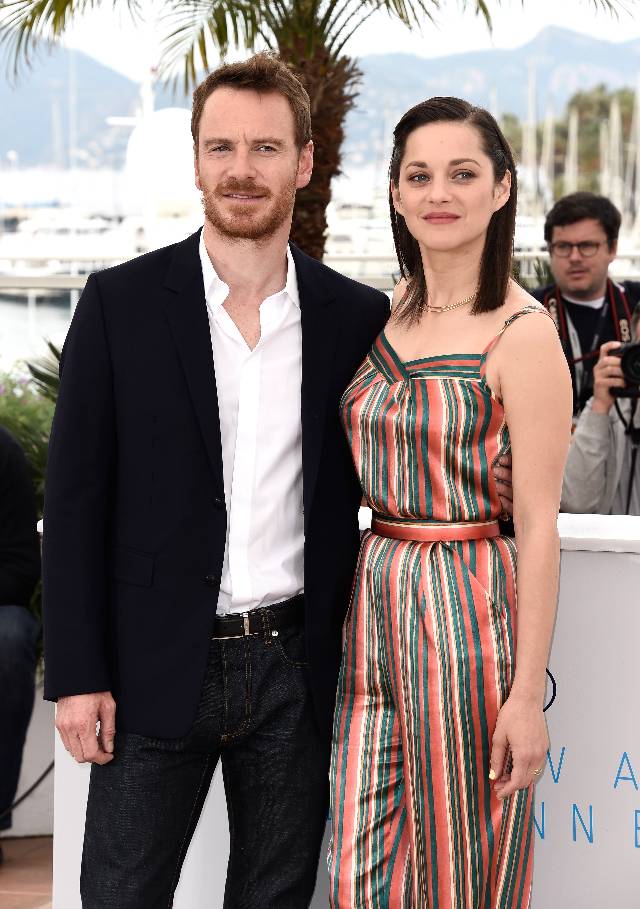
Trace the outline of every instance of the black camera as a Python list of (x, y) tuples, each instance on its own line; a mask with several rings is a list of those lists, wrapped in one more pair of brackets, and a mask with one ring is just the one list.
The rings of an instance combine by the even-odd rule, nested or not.
[(621, 367), (626, 383), (623, 388), (611, 388), (610, 392), (614, 397), (632, 398), (636, 398), (640, 397), (640, 342), (631, 342), (622, 345), (618, 348), (610, 351), (610, 355), (620, 356), (621, 360)]

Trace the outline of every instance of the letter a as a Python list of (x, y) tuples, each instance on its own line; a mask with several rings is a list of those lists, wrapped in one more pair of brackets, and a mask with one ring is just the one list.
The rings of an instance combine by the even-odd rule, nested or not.
[[(619, 782), (624, 781), (632, 782), (636, 791), (640, 788), (637, 781), (630, 761), (627, 752), (625, 751), (622, 756), (615, 779), (613, 788), (616, 789)], [(630, 775), (622, 775), (622, 771), (625, 763)]]

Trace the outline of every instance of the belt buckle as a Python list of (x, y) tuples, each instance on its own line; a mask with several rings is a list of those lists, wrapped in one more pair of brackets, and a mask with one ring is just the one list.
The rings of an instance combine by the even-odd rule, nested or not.
[(243, 619), (243, 626), (244, 632), (243, 636), (248, 636), (251, 634), (250, 629), (250, 624), (249, 615), (248, 611), (241, 614)]

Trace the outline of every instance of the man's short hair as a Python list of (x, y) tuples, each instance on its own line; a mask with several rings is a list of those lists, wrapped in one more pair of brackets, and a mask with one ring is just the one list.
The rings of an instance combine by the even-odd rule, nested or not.
[(198, 145), (200, 120), (207, 98), (219, 87), (229, 87), (240, 90), (250, 90), (260, 93), (278, 93), (286, 98), (293, 112), (296, 144), (299, 150), (312, 139), (311, 124), (310, 101), (306, 90), (290, 67), (274, 53), (259, 53), (244, 61), (222, 65), (208, 75), (202, 83), (197, 86), (193, 94), (191, 128), (195, 149)]
[(547, 243), (552, 243), (553, 229), (558, 226), (566, 226), (585, 219), (593, 219), (599, 222), (607, 237), (608, 245), (611, 250), (618, 237), (621, 221), (621, 216), (619, 211), (607, 197), (588, 192), (576, 192), (558, 200), (547, 215), (544, 227), (544, 238)]

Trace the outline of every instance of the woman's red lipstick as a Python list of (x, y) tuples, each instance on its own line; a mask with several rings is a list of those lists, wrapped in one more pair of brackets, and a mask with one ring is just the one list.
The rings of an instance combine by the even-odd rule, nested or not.
[(450, 223), (459, 219), (460, 216), (452, 213), (444, 212), (434, 212), (424, 216), (424, 219), (432, 223)]

